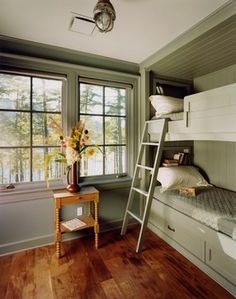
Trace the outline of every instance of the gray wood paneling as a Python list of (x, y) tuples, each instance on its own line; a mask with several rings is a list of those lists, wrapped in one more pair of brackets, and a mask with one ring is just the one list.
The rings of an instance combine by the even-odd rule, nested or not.
[(235, 191), (236, 191), (236, 142), (206, 141), (194, 141), (194, 164), (201, 167), (205, 171), (209, 178), (211, 183), (217, 186)]
[[(211, 183), (220, 187), (236, 191), (236, 142), (205, 141), (194, 141), (194, 164), (198, 165), (205, 171), (209, 178)], [(198, 91), (202, 91), (207, 90), (236, 82), (236, 65), (232, 65), (217, 72), (211, 73), (207, 75), (200, 77), (194, 79), (194, 88)]]
[(188, 80), (222, 69), (236, 63), (236, 14), (233, 15), (233, 16), (191, 41), (159, 60), (149, 67), (155, 74), (159, 75)]
[(219, 87), (230, 84), (236, 82), (236, 64), (233, 65), (228, 67), (222, 70), (203, 76), (194, 79), (194, 86), (195, 92), (199, 92)]

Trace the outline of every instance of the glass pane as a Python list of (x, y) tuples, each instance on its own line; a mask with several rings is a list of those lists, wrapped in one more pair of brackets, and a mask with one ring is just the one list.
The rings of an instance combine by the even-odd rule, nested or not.
[(90, 141), (90, 143), (98, 145), (101, 144), (103, 144), (103, 118), (99, 116), (87, 116), (81, 115), (80, 118), (82, 120), (85, 122), (85, 129), (87, 129), (89, 133)]
[(5, 74), (0, 74), (0, 109), (13, 109), (28, 110), (30, 107), (30, 78), (25, 76), (21, 76)]
[(125, 110), (126, 104), (126, 90), (124, 89), (114, 88), (106, 87), (105, 90), (105, 114), (116, 115), (120, 115), (125, 116), (126, 114), (126, 108)]
[(58, 145), (59, 143), (60, 133), (54, 125), (56, 122), (60, 127), (62, 122), (61, 118), (61, 114), (39, 113), (34, 113), (33, 116), (33, 145)]
[(80, 175), (83, 176), (103, 175), (103, 157), (102, 153), (98, 150), (96, 150), (94, 155), (89, 157), (87, 156), (83, 156), (80, 162)]
[(124, 146), (110, 146), (105, 148), (105, 174), (112, 174), (125, 173), (126, 171), (126, 147)]
[(105, 143), (108, 144), (125, 144), (126, 142), (126, 129), (125, 125), (126, 123), (126, 119), (122, 117), (105, 117)]
[(80, 113), (93, 114), (102, 114), (103, 112), (103, 95), (102, 97), (103, 91), (103, 87), (89, 84), (85, 84), (81, 83), (80, 86)]
[(62, 91), (62, 81), (58, 80), (45, 79), (39, 78), (33, 78), (33, 110), (40, 111), (48, 111), (59, 112), (61, 111)]
[(1, 135), (0, 142), (0, 146), (25, 146), (30, 145), (30, 114), (26, 112), (0, 112), (0, 129)]
[(56, 153), (60, 152), (60, 148), (36, 148), (34, 149), (33, 150), (33, 159), (32, 163), (33, 163), (32, 167), (33, 177), (33, 181), (41, 181), (45, 180), (45, 173), (46, 163), (45, 165), (46, 156), (50, 155), (52, 158), (47, 168), (48, 170), (48, 179), (55, 179), (60, 178), (62, 177), (63, 169), (63, 164), (56, 162), (55, 161)]
[(30, 150), (28, 149), (24, 149), (20, 148), (16, 149), (12, 149), (8, 148), (9, 149), (0, 149), (0, 183), (3, 184), (22, 182), (30, 181)]

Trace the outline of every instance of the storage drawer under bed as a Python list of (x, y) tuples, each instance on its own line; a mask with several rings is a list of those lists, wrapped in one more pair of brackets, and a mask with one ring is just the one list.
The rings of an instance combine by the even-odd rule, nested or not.
[(149, 219), (150, 222), (159, 229), (181, 245), (182, 246), (203, 261), (205, 260), (204, 247), (204, 239), (203, 234), (205, 233), (204, 226), (196, 221), (169, 207), (154, 199), (153, 201)]

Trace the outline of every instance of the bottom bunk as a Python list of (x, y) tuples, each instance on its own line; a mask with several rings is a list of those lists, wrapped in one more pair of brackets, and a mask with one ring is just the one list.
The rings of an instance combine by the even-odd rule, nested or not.
[(149, 228), (156, 233), (179, 251), (234, 295), (236, 297), (236, 193), (234, 192), (214, 187), (200, 188), (196, 197), (191, 197), (178, 194), (178, 191), (168, 191), (161, 193), (159, 187), (156, 187), (149, 220)]

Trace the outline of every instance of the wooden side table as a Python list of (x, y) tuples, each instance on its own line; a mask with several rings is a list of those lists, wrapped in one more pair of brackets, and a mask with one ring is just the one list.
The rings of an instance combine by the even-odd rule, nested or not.
[(62, 224), (60, 217), (60, 211), (63, 206), (66, 205), (85, 202), (89, 202), (89, 208), (88, 215), (85, 215), (78, 218), (87, 224), (75, 230), (76, 231), (91, 227), (94, 227), (95, 239), (95, 248), (98, 249), (98, 236), (99, 232), (98, 213), (99, 196), (99, 192), (96, 188), (92, 187), (83, 187), (80, 191), (76, 193), (72, 193), (65, 189), (61, 190), (54, 191), (54, 202), (55, 224), (55, 233), (56, 253), (58, 258), (62, 257), (61, 256), (61, 247), (62, 233), (70, 232), (70, 230), (65, 228)]

